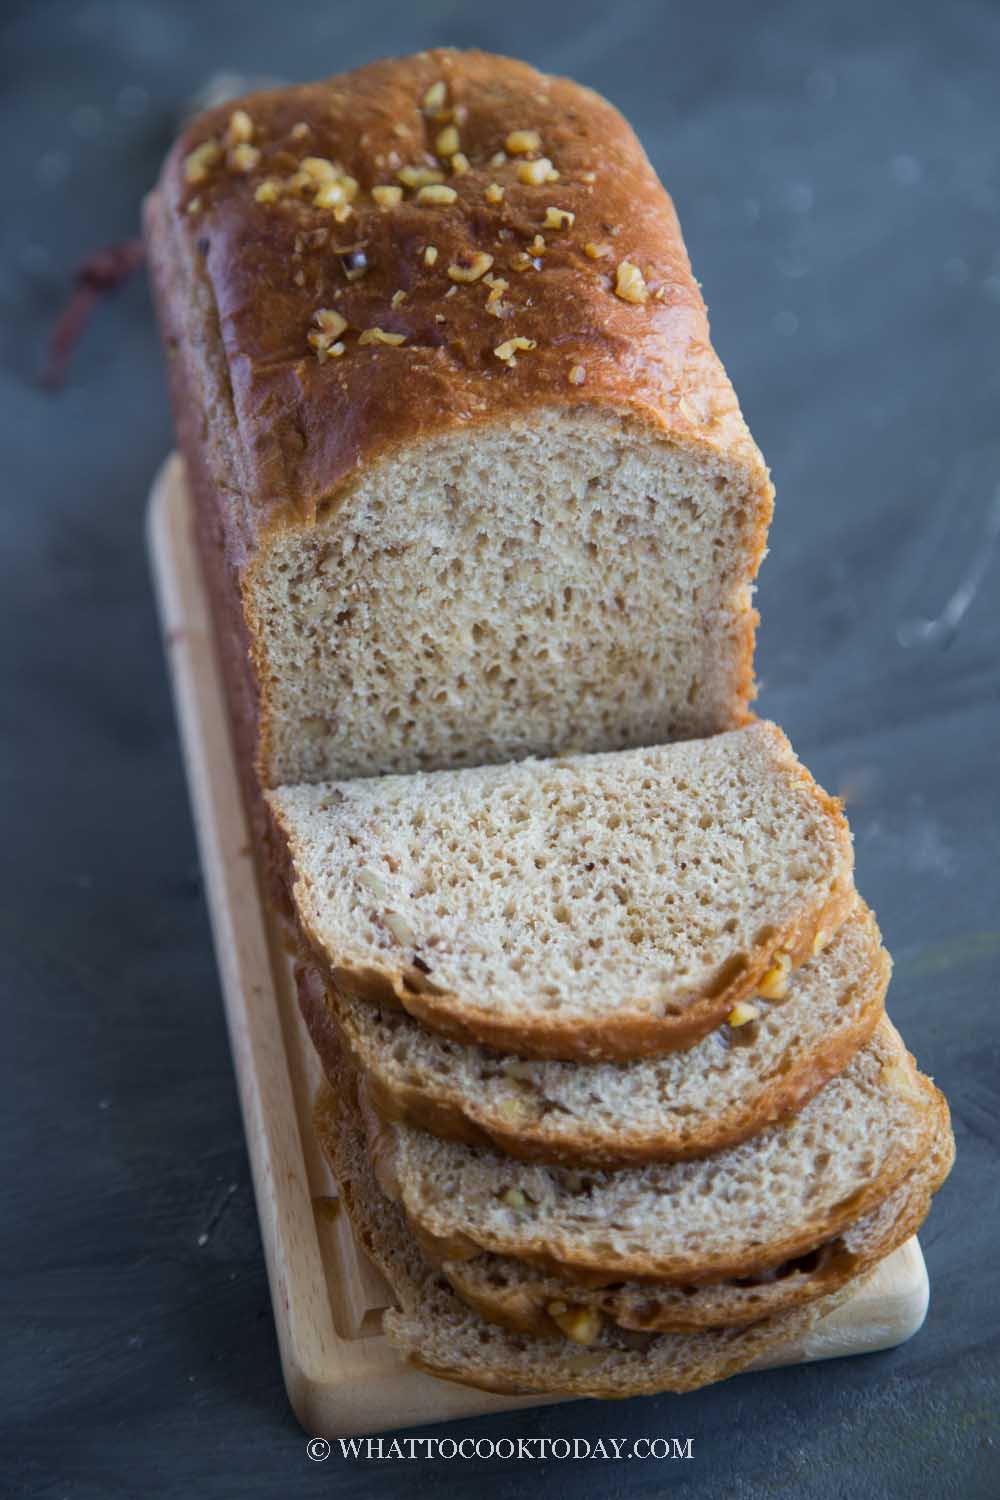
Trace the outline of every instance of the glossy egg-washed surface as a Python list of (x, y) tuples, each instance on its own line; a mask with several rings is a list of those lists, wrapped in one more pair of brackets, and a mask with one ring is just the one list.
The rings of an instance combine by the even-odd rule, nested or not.
[[(674, 210), (631, 129), (616, 110), (588, 88), (485, 53), (441, 50), (369, 66), (325, 82), (263, 93), (224, 107), (198, 118), (174, 147), (160, 183), (167, 214), (190, 241), (216, 311), (231, 384), (234, 420), (247, 458), (249, 531), (265, 530), (278, 519), (311, 519), (327, 505), (361, 460), (369, 462), (404, 442), (543, 405), (609, 403), (706, 454), (723, 455), (758, 489), (767, 478), (710, 340), (705, 308), (690, 268)], [(315, 182), (346, 180), (349, 214), (318, 205)], [(315, 346), (324, 310), (346, 320), (338, 353)], [(429, 201), (419, 186), (403, 185), (409, 168), (440, 176), (446, 202)], [(464, 171), (438, 149), (448, 127), (457, 133)], [(371, 190), (401, 187), (398, 203), (381, 204)], [(450, 267), (467, 276), (485, 263), (476, 257), (493, 258), (474, 281), (452, 279)], [(512, 339), (531, 342), (500, 354)], [(526, 152), (518, 132), (538, 142)], [(561, 227), (545, 227), (554, 207)], [(551, 180), (524, 183), (532, 171)]]

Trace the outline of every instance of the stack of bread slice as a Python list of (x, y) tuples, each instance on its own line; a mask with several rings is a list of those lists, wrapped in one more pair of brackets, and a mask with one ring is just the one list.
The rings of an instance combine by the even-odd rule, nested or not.
[(951, 1163), (952, 1141), (944, 1098), (917, 1070), (883, 1008), (890, 967), (874, 917), (853, 887), (851, 837), (839, 805), (818, 788), (775, 725), (760, 722), (701, 741), (492, 767), (299, 786), (269, 793), (300, 931), (311, 956), (298, 970), (302, 1011), (332, 1087), (318, 1107), (318, 1128), (361, 1241), (386, 1276), (398, 1302), (385, 1329), (409, 1360), (434, 1373), (491, 1389), (609, 1395), (690, 1388), (728, 1375), (810, 1328), (916, 1230)]
[(487, 1388), (619, 1396), (718, 1380), (809, 1329), (917, 1227), (952, 1158), (946, 1106), (883, 1014), (889, 966), (874, 917), (854, 891), (851, 837), (839, 804), (819, 789), (776, 727), (753, 719), (754, 586), (774, 505), (771, 481), (716, 352), (672, 204), (627, 122), (593, 91), (490, 54), (436, 49), (317, 83), (265, 91), (198, 117), (175, 146), (146, 208), (147, 245), (197, 535), (260, 862), (292, 909), (304, 1014), (331, 1083), (318, 1123), (359, 1237), (393, 1288), (385, 1330), (407, 1359), (437, 1374)]

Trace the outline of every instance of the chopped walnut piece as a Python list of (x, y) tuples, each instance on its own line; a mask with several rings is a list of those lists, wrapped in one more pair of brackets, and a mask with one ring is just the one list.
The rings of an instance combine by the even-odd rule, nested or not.
[(495, 182), (488, 185), (484, 192), (484, 197), (486, 201), (494, 204), (499, 203), (504, 199), (504, 188)]
[(344, 351), (345, 346), (339, 340), (339, 336), (347, 327), (347, 321), (335, 309), (321, 308), (314, 313), (313, 319), (317, 326), (317, 330), (308, 334), (308, 341), (321, 363), (328, 357), (339, 357)]
[(193, 149), (185, 158), (184, 167), (185, 180), (191, 184), (201, 183), (207, 178), (209, 169), (218, 161), (222, 153), (219, 143), (214, 140), (208, 140)]
[(447, 125), (438, 133), (435, 143), (435, 150), (439, 156), (450, 157), (460, 150), (460, 142), (458, 132), (454, 125)]
[(569, 369), (568, 376), (569, 383), (576, 385), (581, 385), (585, 382), (586, 376), (585, 367), (581, 364), (575, 364)]
[(507, 154), (502, 150), (495, 153), (490, 159), (489, 165), (495, 168), (504, 164), (507, 159)]
[(321, 331), (336, 337), (345, 331), (348, 326), (347, 320), (336, 309), (320, 308), (313, 314), (313, 320)]
[(519, 181), (527, 185), (537, 185), (557, 181), (560, 175), (548, 158), (542, 157), (536, 159), (525, 161), (518, 164), (517, 173)]
[(605, 243), (600, 243), (592, 241), (588, 241), (584, 247), (585, 254), (592, 259), (600, 259), (608, 257), (612, 254), (612, 247)]
[(423, 97), (422, 107), (425, 112), (432, 113), (442, 109), (445, 105), (447, 97), (447, 86), (443, 80), (439, 80), (428, 88)]
[(303, 287), (306, 282), (306, 276), (303, 268), (299, 267), (293, 274), (292, 278), (293, 282), (296, 286)]
[(520, 336), (515, 336), (496, 347), (493, 351), (495, 356), (512, 368), (516, 362), (515, 357), (518, 351), (529, 351), (537, 348), (537, 341)]
[(455, 203), (457, 196), (455, 189), (445, 185), (434, 184), (421, 187), (417, 194), (417, 202), (440, 205)]
[(252, 141), (254, 133), (253, 121), (248, 113), (242, 109), (236, 109), (230, 115), (224, 139), (226, 145), (232, 147)]
[(544, 254), (546, 249), (546, 242), (544, 238), (541, 234), (536, 233), (529, 247), (530, 250), (535, 256)]
[(268, 204), (276, 202), (280, 199), (281, 191), (281, 185), (278, 179), (272, 177), (263, 179), (256, 189), (254, 196), (256, 202)]
[(498, 317), (503, 316), (504, 310), (502, 299), (503, 293), (509, 288), (509, 284), (505, 279), (488, 274), (484, 279), (490, 288), (486, 304), (486, 309), (489, 314)]
[(435, 246), (430, 245), (424, 248), (423, 257), (423, 261), (426, 266), (432, 266), (436, 263), (438, 256), (438, 251)]
[(437, 168), (406, 166), (397, 171), (397, 178), (405, 187), (418, 189), (428, 185), (444, 183), (444, 174)]
[(393, 293), (391, 300), (391, 306), (395, 309), (401, 305), (406, 298), (406, 291), (399, 289)]
[(406, 338), (405, 334), (389, 332), (377, 327), (372, 327), (365, 330), (360, 334), (359, 345), (371, 345), (376, 344), (397, 346), (403, 344)]
[(511, 260), (511, 265), (512, 269), (519, 272), (523, 272), (534, 267), (535, 263), (532, 257), (523, 251), (518, 251), (513, 256)]
[(459, 151), (452, 155), (451, 160), (451, 168), (454, 175), (463, 175), (470, 170), (470, 163), (468, 158), (463, 152)]
[(495, 260), (492, 256), (484, 252), (475, 252), (468, 260), (468, 264), (464, 265), (454, 263), (448, 266), (447, 273), (450, 279), (455, 282), (466, 283), (474, 282), (482, 277), (492, 266)]
[(621, 299), (634, 304), (644, 303), (649, 296), (645, 281), (639, 268), (628, 260), (624, 260), (618, 264), (615, 290), (615, 294)]
[(592, 184), (596, 182), (597, 176), (596, 171), (586, 171), (580, 174), (580, 180), (586, 184)]
[(575, 213), (553, 206), (549, 206), (546, 210), (546, 215), (543, 226), (545, 228), (563, 230), (570, 228), (575, 221)]
[(384, 208), (395, 207), (401, 201), (403, 191), (401, 187), (396, 185), (379, 185), (372, 188), (372, 198), (379, 207)]
[(314, 196), (314, 203), (317, 208), (333, 208), (347, 202), (348, 198), (342, 182), (334, 180), (320, 184)]
[(513, 155), (527, 154), (541, 149), (541, 136), (536, 130), (516, 130), (509, 133), (506, 138), (505, 144), (507, 152)]
[(300, 164), (300, 169), (310, 179), (318, 183), (332, 181), (341, 175), (333, 162), (327, 159), (313, 156), (303, 158)]
[(303, 139), (310, 133), (311, 127), (306, 121), (299, 121), (291, 128), (290, 135), (293, 140), (299, 140)]

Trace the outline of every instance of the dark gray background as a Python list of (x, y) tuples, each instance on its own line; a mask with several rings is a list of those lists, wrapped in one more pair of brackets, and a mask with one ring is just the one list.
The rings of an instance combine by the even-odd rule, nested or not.
[[(461, 3), (89, 0), (2, 7), (2, 360), (5, 492), (2, 516), (4, 871), (2, 1147), (2, 1489), (44, 1497), (525, 1494), (542, 1484), (585, 1496), (799, 1497), (997, 1496), (998, 1286), (997, 780), (1000, 568), (989, 552), (1000, 476), (1000, 10), (988, 4), (655, 3), (651, 0)], [(817, 776), (849, 798), (861, 889), (875, 906), (896, 961), (892, 1006), (910, 1044), (952, 1099), (960, 1157), (923, 1236), (934, 1290), (928, 1325), (912, 1343), (893, 1353), (746, 1379), (688, 1397), (562, 1407), (465, 1424), (472, 1433), (693, 1436), (690, 1463), (309, 1463), (283, 1391), (222, 1014), (143, 545), (143, 498), (171, 437), (157, 341), (141, 276), (99, 311), (60, 395), (37, 389), (45, 333), (81, 256), (132, 232), (182, 103), (217, 68), (301, 79), (440, 41), (507, 50), (601, 88), (630, 116), (676, 200), (724, 357), (778, 485), (778, 510), (760, 586), (762, 709), (781, 720)]]

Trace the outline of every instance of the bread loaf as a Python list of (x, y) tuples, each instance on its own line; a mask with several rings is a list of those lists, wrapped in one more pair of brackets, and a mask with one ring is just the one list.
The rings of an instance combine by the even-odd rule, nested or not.
[(768, 476), (716, 355), (671, 202), (622, 116), (590, 90), (499, 57), (443, 50), (376, 64), (324, 82), (261, 93), (197, 118), (175, 146), (146, 208), (146, 235), (175, 406), (243, 749), (265, 786), (514, 759), (573, 747), (600, 750), (710, 733), (745, 722), (752, 693), (753, 589), (773, 502)]
[(838, 805), (819, 790), (776, 726), (761, 722), (704, 741), (544, 762), (276, 789), (268, 799), (289, 851), (290, 880), (299, 923), (337, 990), (403, 1007), (432, 1029), (532, 1057), (627, 1058), (689, 1044), (722, 1022), (736, 1002), (762, 985), (783, 994), (787, 969), (805, 960), (837, 927), (853, 901), (851, 837)]

